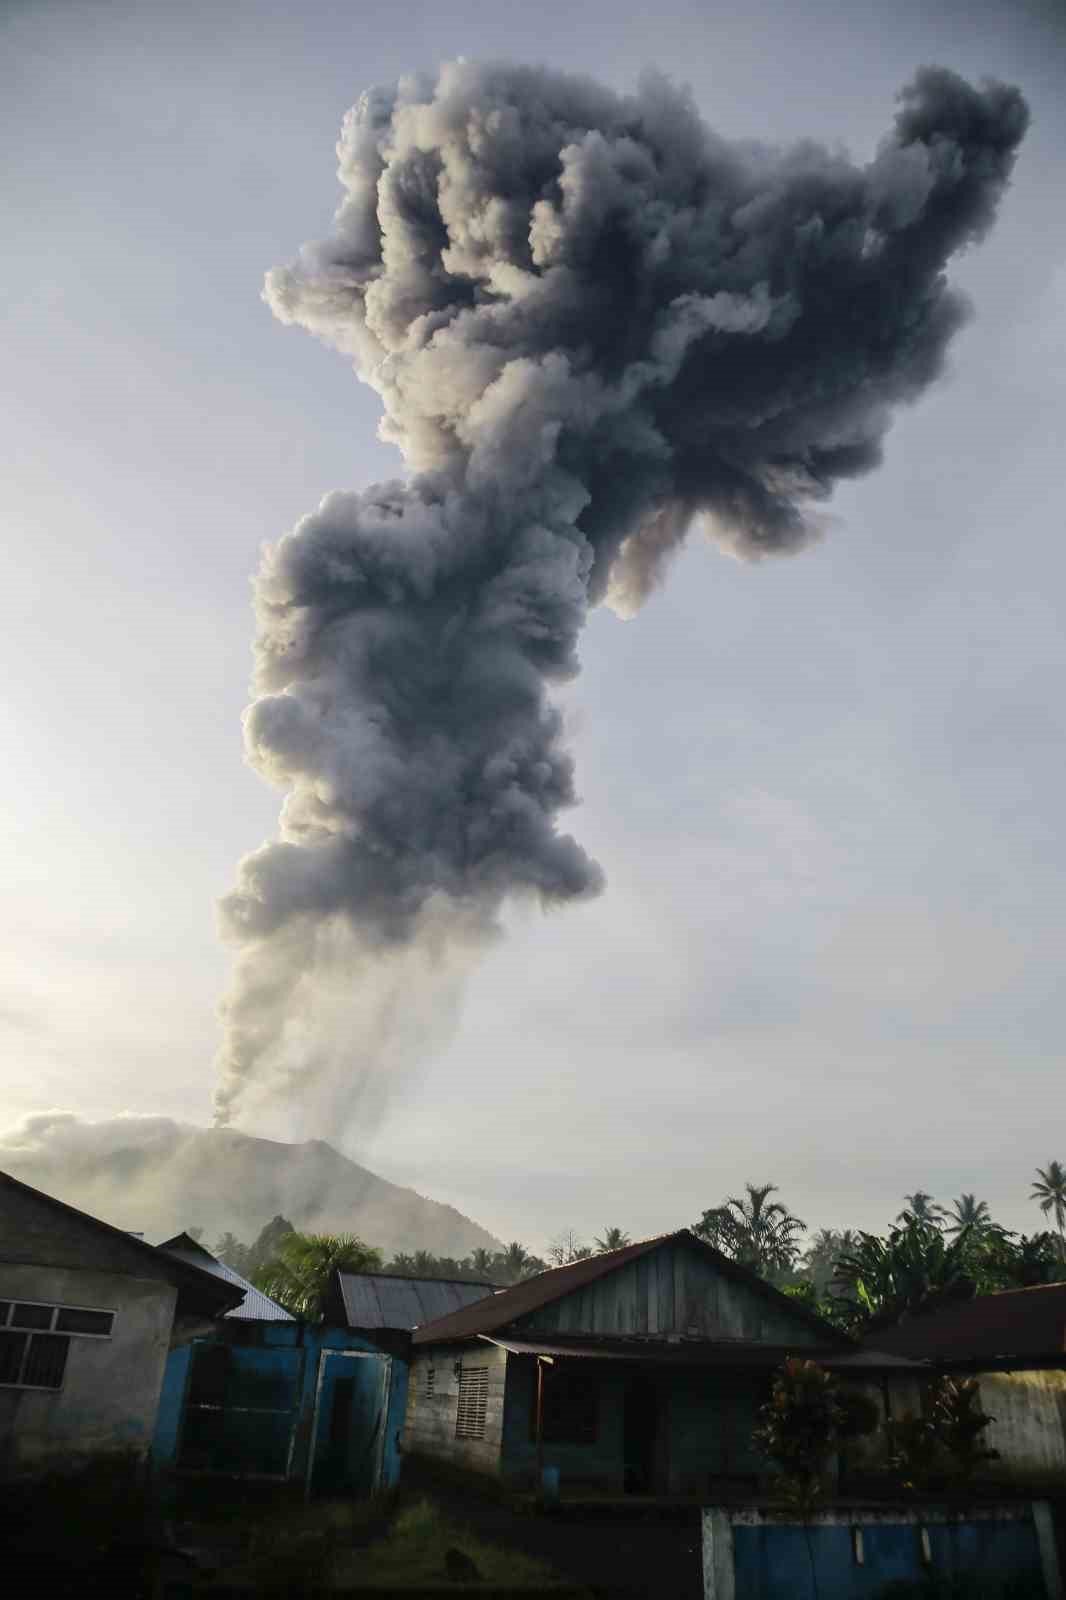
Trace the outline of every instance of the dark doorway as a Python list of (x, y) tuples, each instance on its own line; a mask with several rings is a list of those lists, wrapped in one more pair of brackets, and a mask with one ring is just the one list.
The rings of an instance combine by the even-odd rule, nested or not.
[(656, 1386), (650, 1377), (639, 1375), (632, 1377), (626, 1388), (624, 1404), (624, 1487), (627, 1494), (651, 1494), (654, 1488), (656, 1448), (658, 1425), (658, 1396)]

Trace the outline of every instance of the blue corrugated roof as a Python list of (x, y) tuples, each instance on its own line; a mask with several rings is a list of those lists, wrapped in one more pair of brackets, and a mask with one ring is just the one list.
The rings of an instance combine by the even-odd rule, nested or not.
[(494, 1285), (454, 1280), (426, 1279), (385, 1274), (349, 1273), (338, 1273), (348, 1327), (352, 1328), (408, 1330), (463, 1308), (496, 1292)]
[(242, 1303), (224, 1314), (229, 1319), (283, 1322), (299, 1320), (188, 1235), (181, 1234), (157, 1247), (175, 1259), (196, 1267), (244, 1290), (245, 1297)]

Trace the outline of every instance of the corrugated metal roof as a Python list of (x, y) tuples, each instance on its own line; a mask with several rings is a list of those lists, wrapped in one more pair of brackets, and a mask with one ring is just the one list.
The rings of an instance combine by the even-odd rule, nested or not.
[(495, 1286), (487, 1283), (397, 1276), (386, 1274), (351, 1273), (338, 1273), (348, 1327), (352, 1328), (410, 1330), (422, 1324), (461, 1310), (494, 1294)]
[(468, 1307), (418, 1329), (412, 1343), (418, 1344), (458, 1341), (500, 1331), (518, 1319), (671, 1242), (685, 1242), (710, 1255), (719, 1271), (725, 1276), (744, 1283), (755, 1292), (786, 1307), (793, 1316), (819, 1331), (829, 1344), (849, 1346), (853, 1342), (828, 1323), (795, 1300), (785, 1296), (748, 1269), (730, 1259), (686, 1228), (547, 1270), (494, 1296), (491, 1301)]
[(872, 1351), (845, 1352), (833, 1347), (803, 1347), (763, 1344), (737, 1340), (711, 1341), (613, 1337), (531, 1340), (507, 1336), (479, 1335), (481, 1339), (512, 1354), (542, 1356), (555, 1360), (590, 1359), (670, 1366), (776, 1368), (790, 1357), (801, 1356), (834, 1369), (925, 1369), (925, 1364)]
[(869, 1337), (868, 1344), (896, 1354), (948, 1362), (1020, 1358), (1045, 1359), (1058, 1356), (1066, 1365), (1066, 1282), (982, 1295), (927, 1315), (918, 1315)]
[(292, 1315), (187, 1234), (181, 1234), (157, 1247), (176, 1260), (194, 1266), (231, 1285), (244, 1291), (244, 1301), (224, 1313), (226, 1319), (284, 1322), (297, 1321)]

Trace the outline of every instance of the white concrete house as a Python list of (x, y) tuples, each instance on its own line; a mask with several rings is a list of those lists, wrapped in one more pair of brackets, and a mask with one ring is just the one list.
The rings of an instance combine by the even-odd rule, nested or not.
[(243, 1290), (0, 1172), (0, 1480), (51, 1469), (70, 1470), (100, 1455), (123, 1456), (143, 1465), (153, 1434), (168, 1350), (206, 1328), (242, 1300)]

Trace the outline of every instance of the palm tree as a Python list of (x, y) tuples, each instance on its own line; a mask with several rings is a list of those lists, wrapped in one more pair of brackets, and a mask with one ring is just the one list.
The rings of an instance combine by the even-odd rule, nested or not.
[(1030, 1198), (1039, 1200), (1041, 1212), (1046, 1216), (1053, 1213), (1059, 1237), (1060, 1256), (1066, 1262), (1066, 1234), (1063, 1229), (1066, 1222), (1066, 1171), (1060, 1163), (1052, 1160), (1045, 1169), (1036, 1168), (1036, 1176)]
[(987, 1233), (991, 1225), (991, 1218), (988, 1204), (985, 1200), (977, 1201), (974, 1194), (964, 1192), (952, 1205), (951, 1210), (947, 1213), (948, 1223), (945, 1230), (948, 1235), (956, 1236), (966, 1229), (970, 1230), (971, 1239)]
[(294, 1315), (306, 1321), (321, 1321), (330, 1284), (336, 1271), (367, 1271), (380, 1270), (382, 1263), (381, 1253), (352, 1235), (305, 1234), (290, 1232), (280, 1241), (276, 1257), (255, 1273), (252, 1280), (256, 1287), (277, 1301)]
[(622, 1248), (630, 1244), (630, 1236), (621, 1229), (616, 1227), (605, 1228), (604, 1236), (595, 1238), (596, 1249), (600, 1252), (611, 1251)]
[(239, 1241), (232, 1232), (226, 1231), (217, 1241), (212, 1252), (216, 1258), (235, 1271), (244, 1274), (248, 1269), (249, 1247)]
[(964, 1230), (949, 1245), (940, 1229), (906, 1211), (904, 1225), (891, 1229), (887, 1239), (861, 1232), (856, 1247), (838, 1259), (834, 1281), (855, 1298), (850, 1306), (838, 1296), (838, 1311), (860, 1331), (874, 1331), (896, 1325), (901, 1320), (951, 1301), (973, 1297), (975, 1286), (967, 1257), (969, 1234)]
[(799, 1239), (806, 1227), (803, 1220), (791, 1214), (781, 1202), (768, 1198), (778, 1190), (775, 1184), (757, 1185), (745, 1183), (746, 1197), (731, 1196), (720, 1206), (707, 1211), (692, 1230), (740, 1263), (765, 1276), (792, 1267), (799, 1254)]
[(811, 1238), (800, 1259), (803, 1271), (818, 1295), (825, 1294), (832, 1280), (837, 1261), (843, 1255), (851, 1251), (858, 1242), (858, 1235), (851, 1229), (837, 1230), (824, 1228), (817, 1231)]
[(922, 1225), (938, 1228), (942, 1227), (942, 1220), (946, 1215), (943, 1207), (938, 1204), (930, 1193), (920, 1189), (911, 1194), (904, 1194), (905, 1208), (896, 1218), (896, 1222), (906, 1224), (906, 1220), (909, 1216)]
[(495, 1271), (505, 1284), (514, 1284), (529, 1275), (534, 1266), (534, 1259), (520, 1242), (512, 1241), (505, 1250), (496, 1256), (494, 1262)]
[(494, 1268), (495, 1257), (494, 1253), (483, 1247), (477, 1247), (470, 1253), (465, 1264), (472, 1271), (487, 1280)]

